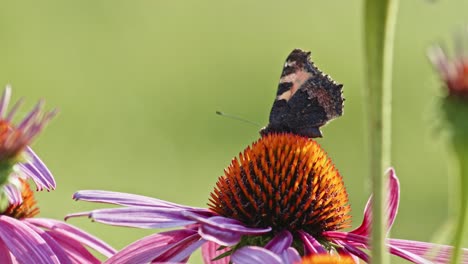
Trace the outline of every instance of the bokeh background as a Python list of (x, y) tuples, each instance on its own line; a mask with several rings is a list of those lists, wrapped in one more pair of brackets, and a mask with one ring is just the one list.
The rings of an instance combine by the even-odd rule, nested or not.
[[(344, 85), (345, 115), (323, 129), (325, 137), (318, 140), (333, 159), (343, 176), (349, 193), (355, 227), (361, 222), (363, 208), (369, 195), (370, 186), (367, 176), (368, 157), (365, 124), (362, 12), (362, 1), (109, 1), (51, 1), (3, 1), (0, 10), (0, 84), (12, 84), (15, 99), (26, 96), (28, 105), (21, 110), (22, 115), (40, 98), (45, 98), (50, 108), (57, 107), (61, 112), (33, 146), (55, 175), (58, 185), (55, 191), (38, 194), (42, 217), (62, 219), (66, 214), (99, 207), (70, 199), (73, 193), (81, 189), (100, 189), (136, 193), (195, 206), (205, 206), (214, 184), (232, 158), (258, 137), (258, 127), (214, 115), (217, 109), (266, 125), (284, 60), (292, 49), (298, 47), (312, 51), (312, 58), (320, 68)], [(401, 1), (396, 36), (394, 68), (393, 163), (401, 182), (402, 196), (399, 214), (392, 233), (393, 237), (428, 241), (441, 237), (436, 234), (448, 217), (448, 203), (454, 193), (452, 157), (442, 132), (437, 111), (440, 83), (426, 57), (426, 50), (432, 43), (446, 43), (450, 48), (452, 36), (467, 20), (468, 0), (416, 0)], [(71, 223), (99, 236), (118, 248), (155, 231), (105, 226), (85, 219), (72, 219)], [(201, 263), (198, 255), (189, 262)]]

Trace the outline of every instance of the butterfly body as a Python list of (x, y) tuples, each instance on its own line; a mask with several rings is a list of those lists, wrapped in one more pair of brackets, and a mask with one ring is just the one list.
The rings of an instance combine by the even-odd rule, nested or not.
[(288, 132), (311, 138), (322, 137), (320, 127), (324, 125), (329, 121), (343, 114), (343, 108), (342, 85), (335, 82), (327, 75), (323, 74), (310, 60), (310, 52), (306, 52), (299, 49), (294, 49), (286, 60), (278, 87), (276, 98), (273, 104), (268, 125), (259, 132), (263, 135), (274, 132), (278, 133), (283, 132)]

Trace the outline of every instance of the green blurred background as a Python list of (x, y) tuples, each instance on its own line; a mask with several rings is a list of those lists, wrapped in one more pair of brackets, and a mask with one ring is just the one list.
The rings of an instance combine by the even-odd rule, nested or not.
[[(355, 227), (360, 223), (363, 208), (369, 195), (369, 182), (367, 178), (367, 149), (365, 125), (362, 13), (361, 1), (112, 1), (52, 1), (2, 1), (0, 12), (0, 84), (12, 83), (15, 100), (23, 95), (29, 100), (20, 113), (24, 115), (38, 98), (46, 98), (49, 107), (59, 107), (60, 114), (33, 146), (55, 175), (58, 184), (57, 191), (38, 194), (42, 217), (63, 219), (65, 214), (99, 207), (70, 199), (74, 192), (83, 189), (101, 189), (142, 194), (194, 206), (205, 206), (214, 184), (232, 158), (258, 137), (259, 128), (215, 115), (217, 109), (266, 125), (284, 60), (292, 49), (298, 47), (312, 51), (312, 58), (320, 68), (344, 85), (345, 115), (323, 129), (325, 137), (318, 140), (333, 159), (343, 176), (349, 193)], [(467, 20), (468, 0), (407, 1), (401, 0), (395, 47), (393, 138), (393, 163), (400, 178), (402, 199), (399, 214), (392, 233), (392, 237), (429, 241), (448, 218), (447, 204), (454, 191), (449, 174), (454, 172), (451, 154), (445, 143), (437, 111), (440, 83), (426, 57), (427, 46), (436, 42), (450, 43), (452, 35)], [(118, 248), (155, 231), (113, 227), (91, 222), (87, 219), (75, 219), (70, 222), (102, 238)], [(190, 262), (200, 263), (197, 255)]]

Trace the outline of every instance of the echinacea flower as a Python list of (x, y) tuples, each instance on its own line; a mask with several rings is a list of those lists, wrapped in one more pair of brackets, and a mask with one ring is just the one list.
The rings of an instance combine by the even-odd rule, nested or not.
[(32, 179), (36, 185), (37, 190), (48, 190), (55, 189), (56, 185), (54, 178), (45, 165), (29, 146), (33, 139), (38, 135), (48, 122), (52, 119), (56, 112), (55, 111), (45, 112), (43, 110), (44, 101), (40, 101), (26, 117), (17, 125), (13, 124), (12, 121), (18, 108), (21, 106), (22, 100), (18, 101), (8, 113), (7, 111), (11, 95), (11, 88), (7, 85), (0, 100), (0, 185), (2, 188), (1, 195), (8, 199), (8, 204), (21, 204), (21, 179)]
[(450, 58), (446, 50), (445, 50), (440, 46), (434, 46), (429, 51), (429, 57), (434, 66), (435, 66), (447, 89), (449, 96), (461, 98), (468, 100), (468, 54), (464, 47), (468, 42), (468, 27), (466, 27), (466, 31), (458, 35), (456, 49), (453, 58)]
[[(227, 263), (231, 260), (242, 262), (242, 253), (249, 250), (249, 257), (261, 259), (262, 255), (255, 255), (255, 249), (260, 247), (273, 252), (284, 260), (294, 259), (295, 252), (301, 256), (317, 254), (337, 254), (369, 262), (369, 257), (365, 251), (369, 249), (368, 239), (370, 230), (371, 213), (369, 203), (365, 211), (364, 220), (361, 226), (350, 232), (339, 231), (350, 225), (348, 198), (342, 178), (327, 155), (314, 140), (291, 134), (273, 134), (264, 136), (247, 148), (234, 160), (219, 179), (212, 193), (208, 209), (185, 206), (138, 195), (97, 190), (79, 191), (73, 196), (77, 200), (114, 204), (124, 207), (99, 209), (88, 212), (72, 214), (66, 217), (88, 216), (97, 222), (120, 226), (143, 228), (182, 228), (150, 235), (129, 245), (106, 261), (109, 263), (186, 262), (192, 253), (201, 246), (205, 263)], [(416, 263), (429, 263), (423, 256), (436, 245), (412, 241), (389, 239), (387, 243), (391, 253)], [(394, 172), (390, 169), (390, 181), (388, 217), (389, 229), (393, 223), (397, 212), (399, 197), (399, 184)], [(449, 249), (444, 247), (444, 252), (435, 256), (435, 262), (446, 260)]]
[(460, 256), (459, 252), (464, 239), (465, 239), (464, 230), (466, 230), (466, 217), (468, 210), (468, 126), (467, 120), (468, 114), (468, 26), (463, 33), (457, 35), (455, 53), (452, 59), (449, 59), (447, 53), (441, 48), (438, 45), (430, 50), (429, 55), (432, 62), (436, 67), (444, 83), (444, 89), (448, 92), (441, 99), (440, 108), (444, 121), (443, 123), (445, 130), (449, 132), (449, 136), (456, 158), (459, 174), (457, 186), (459, 191), (457, 218), (453, 233), (453, 241), (455, 248), (452, 258), (452, 263), (458, 263)]
[(102, 241), (87, 233), (77, 228), (63, 222), (55, 220), (42, 218), (32, 218), (39, 213), (33, 193), (25, 180), (21, 179), (22, 202), (19, 204), (10, 204), (4, 212), (0, 213), (0, 263), (4, 264), (13, 263), (38, 264), (61, 263), (100, 263), (100, 260), (91, 254), (87, 248), (88, 247), (108, 257), (114, 254), (115, 250)]

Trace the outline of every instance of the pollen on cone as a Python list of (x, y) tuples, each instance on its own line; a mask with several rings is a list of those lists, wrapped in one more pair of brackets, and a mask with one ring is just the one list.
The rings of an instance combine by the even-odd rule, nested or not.
[(22, 193), (21, 193), (23, 201), (20, 205), (11, 205), (2, 213), (0, 215), (6, 215), (16, 219), (31, 218), (39, 213), (39, 209), (37, 206), (37, 202), (35, 199), (34, 194), (29, 185), (24, 179), (20, 179), (22, 187)]
[(350, 220), (348, 198), (342, 178), (330, 159), (316, 141), (292, 134), (269, 134), (264, 136), (240, 153), (238, 157), (233, 159), (229, 167), (225, 169), (225, 174), (219, 178), (210, 199), (210, 209), (223, 216), (236, 219), (249, 226), (256, 227), (272, 227), (275, 231), (286, 230), (305, 230), (312, 234), (319, 234), (324, 231), (337, 230), (349, 226)]

